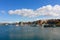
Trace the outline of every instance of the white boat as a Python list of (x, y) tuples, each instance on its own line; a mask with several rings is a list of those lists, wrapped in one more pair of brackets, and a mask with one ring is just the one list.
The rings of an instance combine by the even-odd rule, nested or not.
[(9, 24), (4, 24), (7, 25)]
[(17, 23), (16, 26), (19, 26)]

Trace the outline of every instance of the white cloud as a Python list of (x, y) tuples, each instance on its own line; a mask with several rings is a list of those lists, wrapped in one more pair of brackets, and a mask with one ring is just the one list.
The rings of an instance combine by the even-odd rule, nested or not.
[(52, 16), (59, 16), (60, 14), (60, 6), (58, 5), (53, 6), (49, 5), (45, 6), (44, 6), (40, 8), (39, 8), (36, 10), (38, 14), (39, 12), (40, 14), (41, 15)]
[(12, 11), (14, 10), (9, 10), (9, 12), (7, 13), (11, 14), (15, 14), (25, 16), (30, 17), (34, 17), (38, 15), (38, 14), (33, 11), (35, 10), (29, 9), (18, 9), (16, 10)]
[(22, 9), (10, 10), (7, 12), (10, 14), (15, 14), (20, 15), (26, 17), (31, 17), (44, 16), (50, 16), (51, 18), (51, 16), (55, 17), (59, 17), (60, 15), (60, 5), (51, 6), (53, 5), (46, 5), (48, 6), (43, 6), (35, 10), (31, 9)]

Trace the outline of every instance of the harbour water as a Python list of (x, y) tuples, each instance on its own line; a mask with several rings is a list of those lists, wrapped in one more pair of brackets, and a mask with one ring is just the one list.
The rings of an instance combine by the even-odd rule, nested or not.
[(60, 27), (57, 27), (53, 28), (51, 27), (49, 28), (50, 27), (46, 28), (39, 26), (35, 27), (29, 26), (22, 26), (10, 25), (0, 25), (0, 40), (60, 40)]

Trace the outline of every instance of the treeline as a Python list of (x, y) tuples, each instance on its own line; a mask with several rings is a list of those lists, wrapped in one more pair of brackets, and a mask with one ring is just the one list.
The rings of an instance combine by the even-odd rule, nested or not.
[(23, 23), (24, 24), (40, 24), (38, 25), (47, 24), (51, 24), (60, 25), (60, 19), (50, 19), (48, 20), (39, 20), (31, 22), (19, 22), (19, 24)]

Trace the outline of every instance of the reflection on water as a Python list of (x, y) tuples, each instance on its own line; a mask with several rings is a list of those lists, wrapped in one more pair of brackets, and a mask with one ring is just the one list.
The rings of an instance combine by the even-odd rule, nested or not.
[(59, 27), (53, 28), (46, 28), (38, 26), (39, 27), (26, 26), (19, 26), (11, 25), (3, 26), (5, 25), (0, 25), (0, 40), (6, 40), (4, 39), (9, 40), (60, 40), (60, 28)]

